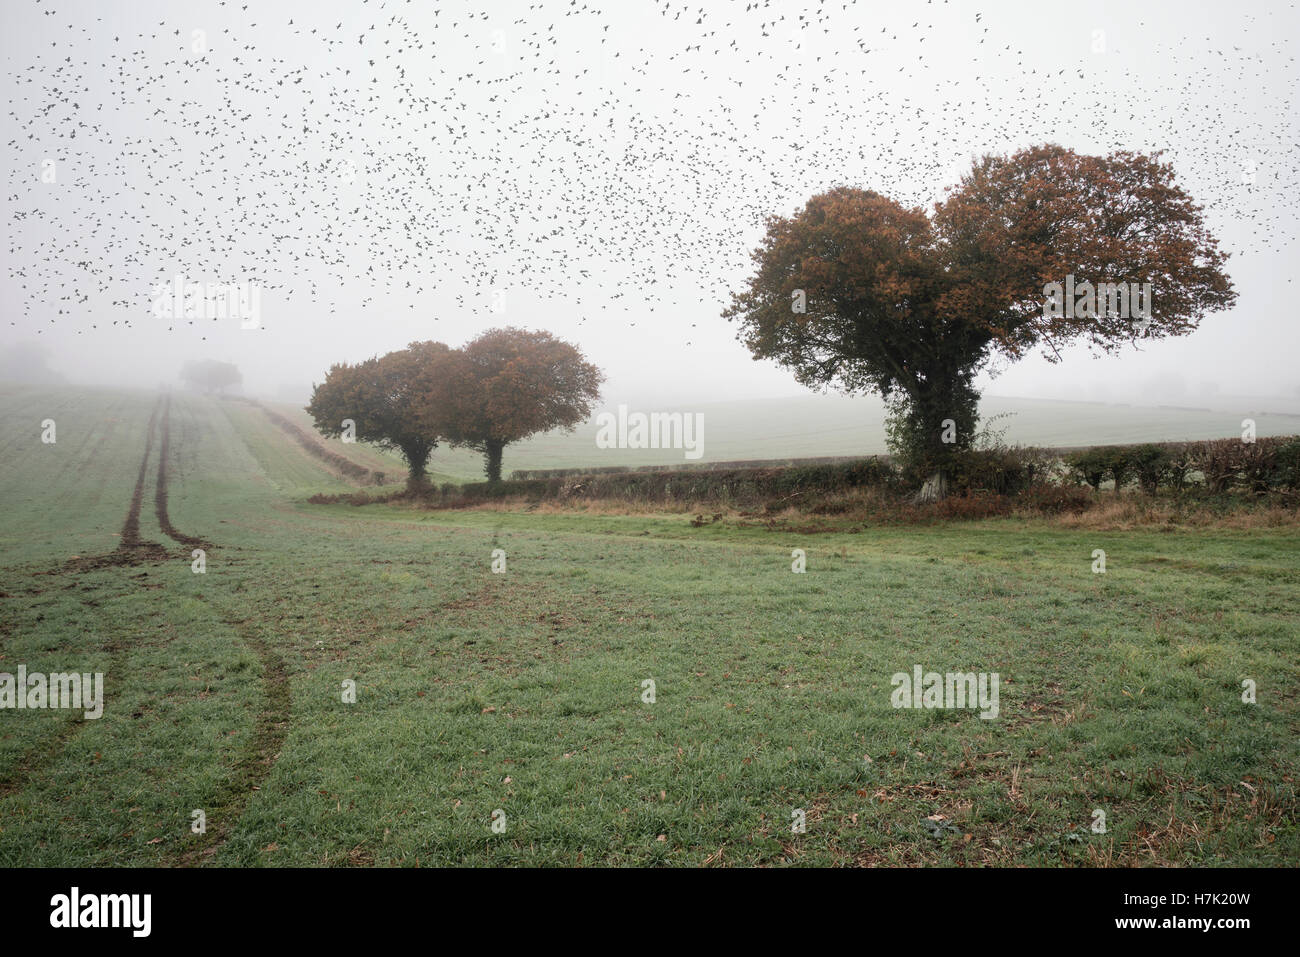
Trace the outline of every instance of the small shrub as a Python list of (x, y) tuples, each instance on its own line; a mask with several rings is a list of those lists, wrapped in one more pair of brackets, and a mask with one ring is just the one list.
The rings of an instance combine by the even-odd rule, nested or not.
[(934, 517), (943, 519), (962, 520), (970, 520), (1009, 515), (1013, 509), (1012, 499), (988, 490), (976, 490), (964, 495), (951, 495), (929, 507)]
[(1139, 485), (1148, 494), (1156, 494), (1160, 486), (1167, 481), (1172, 457), (1168, 449), (1156, 444), (1145, 444), (1128, 449), (1126, 466), (1136, 473)]
[(1108, 469), (1107, 459), (1103, 449), (1094, 447), (1069, 453), (1064, 457), (1065, 463), (1079, 480), (1092, 487), (1094, 491), (1098, 491)]
[(1191, 443), (1188, 448), (1194, 467), (1202, 474), (1207, 490), (1213, 494), (1223, 493), (1234, 483), (1241, 468), (1240, 451), (1242, 444), (1238, 439), (1223, 439)]
[(1294, 491), (1300, 491), (1300, 436), (1279, 443), (1275, 453), (1275, 459), (1272, 472), (1268, 482), (1272, 487)]
[(952, 485), (957, 492), (982, 490), (1012, 496), (1019, 494), (1036, 481), (1043, 480), (1054, 471), (1060, 459), (1053, 453), (1035, 448), (996, 444), (989, 447), (964, 450), (954, 457)]
[(1128, 448), (1117, 446), (1105, 446), (1097, 450), (1099, 460), (1114, 483), (1114, 490), (1117, 494), (1122, 490), (1126, 480), (1133, 472), (1133, 465)]
[(1051, 515), (1083, 513), (1096, 502), (1093, 490), (1075, 485), (1041, 482), (1032, 485), (1021, 494), (1017, 503), (1024, 509), (1035, 513)]
[(1191, 454), (1189, 443), (1183, 442), (1167, 443), (1163, 446), (1169, 455), (1165, 465), (1165, 484), (1175, 492), (1182, 492), (1187, 485), (1191, 475), (1195, 470), (1195, 464)]

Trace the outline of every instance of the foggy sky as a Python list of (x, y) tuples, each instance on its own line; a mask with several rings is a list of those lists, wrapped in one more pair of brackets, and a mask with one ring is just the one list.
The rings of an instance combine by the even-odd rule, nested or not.
[[(963, 2), (752, 4), (577, 3), (374, 3), (142, 2), (23, 2), (3, 8), (8, 176), (2, 210), (8, 229), (0, 350), (38, 341), (54, 369), (74, 381), (152, 386), (173, 380), (186, 358), (235, 361), (250, 393), (303, 396), (328, 368), (432, 337), (455, 345), (496, 324), (546, 329), (577, 344), (608, 376), (604, 401), (671, 404), (804, 394), (787, 370), (753, 361), (719, 313), (745, 280), (766, 213), (790, 214), (812, 195), (839, 184), (875, 189), (906, 204), (930, 205), (973, 156), (1052, 141), (1085, 153), (1164, 149), (1226, 251), (1238, 305), (1206, 318), (1197, 333), (1098, 359), (1075, 347), (1055, 366), (1034, 355), (979, 383), (999, 396), (1187, 402), (1222, 393), (1300, 397), (1300, 333), (1291, 310), (1297, 242), (1296, 4), (1145, 2), (1082, 4)], [(168, 325), (150, 313), (150, 286), (179, 272), (199, 282), (252, 278), (263, 284), (261, 329), (229, 322)], [(196, 28), (207, 36), (206, 63), (181, 68)], [(147, 95), (122, 79), (155, 70)], [(435, 222), (444, 232), (433, 245), (415, 239)], [(210, 249), (233, 222), (240, 242)], [(53, 158), (58, 181), (42, 183), (43, 161)], [(354, 178), (327, 179), (342, 157)], [(491, 290), (503, 292), (504, 311), (492, 312)]]

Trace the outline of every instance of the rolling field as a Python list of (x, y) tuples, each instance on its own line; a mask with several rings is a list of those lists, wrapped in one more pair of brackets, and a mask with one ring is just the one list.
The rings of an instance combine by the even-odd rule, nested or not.
[[(1254, 418), (1258, 435), (1288, 435), (1300, 432), (1300, 406), (1288, 399), (1219, 399), (1215, 409), (1078, 402), (986, 396), (979, 405), (984, 422), (1014, 444), (1061, 447), (1233, 437), (1240, 434), (1242, 418)], [(704, 419), (702, 462), (885, 454), (885, 408), (877, 397), (828, 395), (709, 403), (666, 410), (630, 404), (630, 410), (699, 413)], [(637, 449), (602, 449), (596, 446), (597, 425), (589, 420), (570, 433), (548, 432), (507, 447), (504, 470), (618, 466), (672, 465), (687, 462), (681, 450)], [(433, 481), (482, 481), (483, 457), (474, 451), (440, 446), (429, 463)], [(332, 449), (343, 452), (369, 468), (383, 470), (399, 482), (406, 470), (399, 456), (355, 444), (346, 446), (336, 440), (322, 440)], [(266, 403), (277, 411), (310, 432), (312, 421), (300, 404)], [(617, 412), (617, 401), (602, 402), (600, 411)]]
[[(808, 533), (724, 521), (695, 528), (686, 514), (613, 515), (514, 508), (430, 512), (392, 506), (310, 506), (308, 495), (349, 489), (252, 406), (175, 393), (1, 392), (0, 670), (104, 672), (104, 717), (86, 721), (80, 711), (0, 710), (0, 865), (808, 865), (997, 864), (1294, 866), (1300, 859), (1296, 790), (1300, 751), (1300, 539), (1295, 528), (1098, 531), (1014, 520)], [(925, 671), (998, 673), (1000, 713), (891, 707), (892, 674)], [(43, 418), (57, 420), (57, 443), (40, 443)], [(791, 573), (794, 548), (807, 551), (807, 573)], [(520, 447), (505, 469), (536, 467)], [(1257, 683), (1257, 704), (1242, 703), (1242, 681)], [(205, 549), (206, 573), (191, 571), (193, 548)], [(1107, 573), (1093, 574), (1093, 550), (1106, 550)], [(437, 450), (431, 469), (461, 475)], [(492, 572), (493, 549), (505, 551), (505, 572)], [(194, 810), (205, 813), (206, 833), (190, 830)], [(357, 461), (374, 468), (374, 450), (355, 449)], [(837, 454), (823, 445), (778, 454)]]

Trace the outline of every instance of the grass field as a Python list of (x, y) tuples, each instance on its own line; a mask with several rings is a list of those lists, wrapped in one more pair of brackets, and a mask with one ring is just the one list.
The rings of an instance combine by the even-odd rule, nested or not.
[[(1239, 436), (1243, 417), (1253, 418), (1259, 435), (1288, 435), (1300, 432), (1300, 407), (1285, 399), (1220, 399), (1214, 408), (1145, 407), (1119, 403), (1077, 402), (986, 396), (979, 405), (985, 424), (1002, 433), (1009, 443), (1054, 447), (1202, 439)], [(673, 409), (645, 408), (632, 403), (630, 410), (698, 413), (704, 418), (702, 462), (885, 454), (885, 408), (879, 399), (869, 396), (849, 397), (831, 394), (789, 398), (706, 403)], [(634, 449), (601, 449), (596, 446), (597, 425), (589, 420), (570, 433), (549, 432), (507, 447), (504, 470), (610, 466), (680, 465), (686, 461), (682, 450)], [(438, 447), (429, 463), (433, 481), (482, 481), (483, 458), (472, 450)], [(358, 445), (345, 446), (336, 440), (321, 440), (369, 468), (383, 470), (398, 481), (406, 470), (399, 456)], [(310, 431), (313, 423), (300, 404), (267, 403), (278, 412)], [(601, 409), (616, 411), (618, 402), (607, 400)]]
[[(1295, 528), (1100, 531), (1013, 520), (811, 533), (725, 521), (693, 528), (686, 514), (615, 515), (512, 508), (430, 512), (391, 506), (311, 506), (308, 495), (347, 488), (251, 406), (179, 394), (7, 391), (1, 395), (0, 671), (102, 671), (106, 676), (104, 717), (85, 721), (79, 712), (0, 710), (0, 865), (770, 865), (1009, 864), (1294, 866), (1300, 859), (1296, 793), (1300, 756), (1300, 540)], [(1001, 713), (892, 708), (890, 676), (920, 665), (927, 671), (997, 672)], [(140, 481), (139, 548), (120, 538)], [(191, 572), (191, 546), (167, 532), (205, 542), (206, 574)], [(57, 444), (41, 444), (39, 422), (57, 420)], [(807, 550), (807, 573), (791, 573), (794, 548)], [(1242, 703), (1244, 679), (1257, 682), (1258, 703)], [(206, 834), (191, 832), (192, 811), (206, 813)], [(1106, 550), (1106, 574), (1092, 573), (1097, 548)], [(356, 681), (356, 703), (343, 702), (343, 682)], [(490, 569), (496, 548), (506, 553), (504, 574)], [(1092, 831), (1095, 810), (1105, 811), (1105, 834)]]

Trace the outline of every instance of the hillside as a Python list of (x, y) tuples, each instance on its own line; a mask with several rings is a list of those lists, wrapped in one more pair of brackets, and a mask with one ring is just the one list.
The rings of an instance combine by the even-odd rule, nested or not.
[[(987, 396), (981, 405), (982, 422), (1016, 444), (1066, 447), (1228, 437), (1239, 434), (1243, 417), (1254, 418), (1258, 436), (1300, 433), (1300, 408), (1286, 405), (1286, 400), (1221, 398), (1203, 408), (1079, 402)], [(701, 413), (704, 417), (702, 462), (880, 454), (885, 452), (884, 406), (877, 398), (828, 395), (706, 403), (688, 407), (630, 405), (630, 411)], [(505, 471), (572, 467), (668, 465), (686, 461), (682, 450), (635, 450), (601, 449), (596, 446), (597, 427), (593, 419), (570, 433), (552, 432), (509, 446), (505, 455)], [(481, 479), (483, 459), (472, 451), (439, 447), (428, 463), (436, 481)], [(345, 448), (336, 440), (324, 440), (361, 464), (399, 476), (405, 471), (398, 456), (360, 445)], [(309, 429), (312, 421), (301, 407), (281, 402), (264, 403)], [(618, 402), (611, 398), (600, 410), (616, 411)]]

